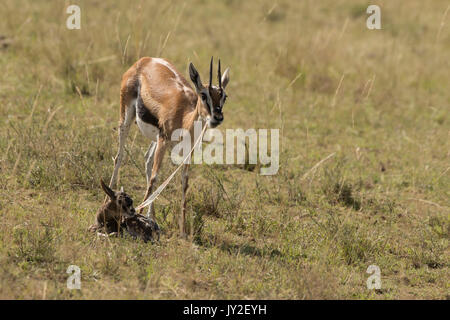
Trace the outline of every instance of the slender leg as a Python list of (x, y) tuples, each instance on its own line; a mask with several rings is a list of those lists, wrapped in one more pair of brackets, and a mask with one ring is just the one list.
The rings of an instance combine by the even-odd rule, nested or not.
[[(152, 169), (154, 161), (155, 149), (156, 151), (157, 143), (153, 141), (152, 141), (144, 157), (145, 157), (145, 165), (147, 184), (147, 189), (149, 188), (150, 184)], [(151, 217), (151, 213), (153, 212), (153, 203), (151, 203), (148, 208), (147, 215), (149, 217)]]
[(121, 123), (119, 129), (119, 147), (118, 152), (114, 160), (114, 169), (113, 174), (110, 181), (109, 188), (116, 188), (117, 179), (118, 175), (119, 169), (121, 165), (123, 157), (125, 143), (133, 120), (134, 120), (136, 115), (135, 110), (135, 104), (131, 104), (127, 109), (125, 113), (125, 118)]
[[(146, 193), (143, 200), (144, 201), (151, 195), (153, 187), (156, 181), (159, 169), (160, 169), (166, 148), (166, 141), (160, 136), (159, 135), (155, 153), (154, 160), (152, 169), (151, 176), (147, 189)], [(149, 218), (155, 221), (154, 212), (153, 208), (149, 213)], [(142, 208), (139, 213), (142, 213)]]
[(180, 235), (185, 238), (186, 234), (185, 218), (186, 216), (186, 195), (188, 187), (188, 176), (189, 164), (184, 164), (182, 170), (182, 204), (181, 215), (179, 221)]

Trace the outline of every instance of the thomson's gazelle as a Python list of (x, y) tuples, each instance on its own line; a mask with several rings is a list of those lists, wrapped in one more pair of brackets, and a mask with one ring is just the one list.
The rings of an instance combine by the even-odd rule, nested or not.
[[(122, 162), (125, 142), (131, 125), (135, 119), (141, 133), (152, 141), (145, 155), (145, 163), (147, 182), (147, 188), (144, 200), (151, 194), (161, 165), (164, 154), (169, 143), (172, 132), (177, 129), (182, 128), (189, 130), (192, 138), (194, 121), (199, 120), (206, 121), (209, 127), (215, 127), (222, 123), (223, 117), (222, 109), (226, 99), (225, 89), (229, 81), (229, 68), (221, 75), (220, 59), (218, 66), (218, 86), (212, 85), (213, 59), (211, 58), (209, 78), (209, 84), (202, 84), (199, 74), (192, 63), (189, 64), (189, 74), (196, 90), (193, 90), (189, 83), (176, 69), (170, 62), (161, 58), (144, 57), (139, 60), (123, 75), (120, 93), (120, 113), (119, 146), (118, 152), (114, 160), (114, 169), (110, 183), (111, 188), (116, 187), (118, 172)], [(185, 236), (186, 193), (188, 186), (188, 164), (184, 164), (182, 170), (182, 209), (179, 224), (181, 234)], [(154, 220), (154, 207), (151, 203), (148, 210), (148, 216)]]

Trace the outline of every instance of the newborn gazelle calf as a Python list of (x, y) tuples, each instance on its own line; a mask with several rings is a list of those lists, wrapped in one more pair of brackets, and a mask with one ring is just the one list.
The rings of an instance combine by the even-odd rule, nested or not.
[(89, 227), (89, 231), (109, 235), (116, 234), (118, 235), (123, 233), (123, 230), (127, 231), (133, 238), (141, 238), (146, 242), (153, 239), (155, 234), (159, 240), (160, 229), (156, 223), (143, 215), (137, 214), (133, 206), (133, 201), (129, 195), (124, 192), (122, 187), (119, 192), (115, 192), (110, 188), (101, 179), (100, 183), (102, 188), (108, 197), (108, 201), (98, 210), (96, 217), (96, 221), (93, 225)]
[(117, 233), (121, 232), (122, 225), (125, 219), (133, 217), (136, 213), (133, 205), (133, 201), (129, 195), (124, 192), (122, 187), (119, 192), (115, 192), (110, 188), (101, 179), (100, 183), (103, 190), (109, 198), (107, 202), (102, 205), (99, 209), (96, 216), (96, 223), (89, 228), (90, 231), (106, 232), (106, 234)]

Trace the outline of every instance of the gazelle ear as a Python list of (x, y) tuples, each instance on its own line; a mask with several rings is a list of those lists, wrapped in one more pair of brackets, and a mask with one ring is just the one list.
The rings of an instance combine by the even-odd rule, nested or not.
[(229, 66), (224, 72), (222, 76), (221, 83), (222, 81), (222, 88), (225, 88), (227, 85), (229, 81), (229, 68), (230, 70)]
[(114, 201), (116, 199), (114, 191), (105, 184), (101, 178), (100, 183), (103, 190), (107, 195), (110, 199)]
[(190, 63), (189, 66), (189, 73), (191, 81), (194, 83), (196, 90), (198, 93), (204, 89), (204, 87), (201, 81), (200, 76), (198, 72), (192, 63)]
[(121, 185), (120, 192), (122, 192), (123, 194), (124, 190), (123, 185), (122, 187)]

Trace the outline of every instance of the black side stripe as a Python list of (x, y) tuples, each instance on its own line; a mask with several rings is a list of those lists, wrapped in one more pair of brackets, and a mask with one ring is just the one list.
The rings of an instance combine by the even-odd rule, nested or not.
[(141, 96), (140, 91), (140, 84), (139, 84), (137, 92), (137, 96), (136, 105), (137, 116), (144, 122), (152, 125), (160, 129), (161, 130), (159, 126), (159, 122), (155, 115), (154, 115), (145, 107), (144, 102)]

